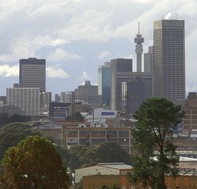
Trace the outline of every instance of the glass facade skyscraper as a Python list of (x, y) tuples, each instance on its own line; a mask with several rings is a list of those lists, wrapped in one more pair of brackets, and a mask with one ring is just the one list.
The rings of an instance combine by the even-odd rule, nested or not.
[(102, 104), (108, 107), (110, 106), (110, 98), (111, 82), (111, 67), (109, 62), (106, 62), (108, 63), (104, 63), (106, 64), (101, 66), (98, 68), (98, 94), (101, 95), (102, 95)]

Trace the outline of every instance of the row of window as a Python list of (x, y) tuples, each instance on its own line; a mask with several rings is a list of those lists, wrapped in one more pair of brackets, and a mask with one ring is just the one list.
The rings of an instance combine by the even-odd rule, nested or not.
[(105, 131), (107, 130), (101, 131), (89, 131), (85, 130), (87, 131), (69, 131), (65, 132), (68, 134), (65, 134), (69, 137), (74, 136), (86, 137), (91, 135), (93, 137), (101, 137), (99, 136), (105, 137), (103, 136), (110, 137), (127, 137), (129, 136), (129, 132), (128, 130), (124, 131)]

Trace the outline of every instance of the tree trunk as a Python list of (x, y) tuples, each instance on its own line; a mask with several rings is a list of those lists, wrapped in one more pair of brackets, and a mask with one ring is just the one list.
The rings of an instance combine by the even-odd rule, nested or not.
[(158, 183), (157, 189), (167, 189), (165, 182), (165, 177), (163, 174), (160, 178), (160, 181)]

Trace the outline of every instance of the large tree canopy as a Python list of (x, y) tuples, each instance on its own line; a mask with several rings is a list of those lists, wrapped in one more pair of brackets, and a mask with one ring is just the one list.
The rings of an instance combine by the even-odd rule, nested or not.
[(53, 144), (45, 138), (37, 137), (39, 136), (33, 136), (35, 137), (30, 136), (20, 142), (17, 146), (9, 148), (6, 152), (4, 156), (2, 164), (4, 173), (4, 183), (6, 188), (25, 189), (31, 189), (29, 188), (40, 189), (44, 188), (51, 189), (66, 189), (68, 182), (68, 177), (65, 169), (63, 166), (62, 161), (60, 155), (56, 151)]
[(176, 153), (176, 147), (173, 143), (173, 139), (172, 137), (174, 129), (181, 120), (183, 113), (181, 109), (181, 106), (173, 104), (173, 103), (163, 98), (152, 98), (143, 102), (140, 107), (138, 111), (135, 112), (134, 117), (137, 121), (136, 126), (131, 130), (133, 140), (133, 144), (135, 149), (136, 154), (134, 156), (134, 169), (130, 176), (131, 181), (135, 183), (139, 182), (145, 186), (148, 185), (152, 186), (152, 188), (161, 189), (166, 189), (165, 180), (165, 174), (176, 176), (177, 172), (177, 167), (179, 159), (178, 155)]
[(69, 157), (70, 157), (68, 165), (70, 170), (73, 171), (78, 168), (84, 167), (83, 166), (85, 162), (85, 157), (86, 159), (88, 155), (87, 154), (89, 147), (84, 146), (80, 145), (74, 145), (69, 148)]
[(111, 142), (107, 142), (102, 144), (96, 148), (96, 152), (95, 156), (96, 156), (98, 162), (123, 162), (129, 164), (131, 161), (129, 154), (122, 148), (122, 146), (117, 143)]
[(7, 124), (7, 125), (1, 128), (0, 129), (0, 158), (1, 160), (3, 156), (5, 151), (10, 147), (15, 146), (19, 143), (18, 142), (24, 139), (28, 136), (42, 135), (40, 134), (42, 133), (36, 130), (33, 130), (29, 125), (22, 123), (10, 123), (12, 124)]
[(10, 122), (9, 115), (8, 113), (0, 113), (0, 127)]
[(104, 143), (100, 145), (91, 147), (88, 147), (79, 145), (71, 146), (69, 150), (70, 159), (68, 165), (71, 170), (72, 171), (79, 168), (94, 165), (98, 163), (105, 162), (109, 163), (110, 162), (122, 162), (130, 164), (131, 160), (130, 161), (130, 156), (119, 144), (111, 142), (107, 143)]
[(1, 127), (9, 123), (18, 122), (26, 122), (31, 120), (31, 117), (27, 116), (25, 116), (17, 114), (10, 115), (7, 113), (0, 113), (0, 127)]

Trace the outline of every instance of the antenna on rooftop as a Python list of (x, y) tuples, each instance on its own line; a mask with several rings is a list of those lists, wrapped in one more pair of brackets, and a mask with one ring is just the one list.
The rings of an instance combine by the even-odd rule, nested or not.
[(140, 21), (138, 21), (138, 34), (140, 34)]

